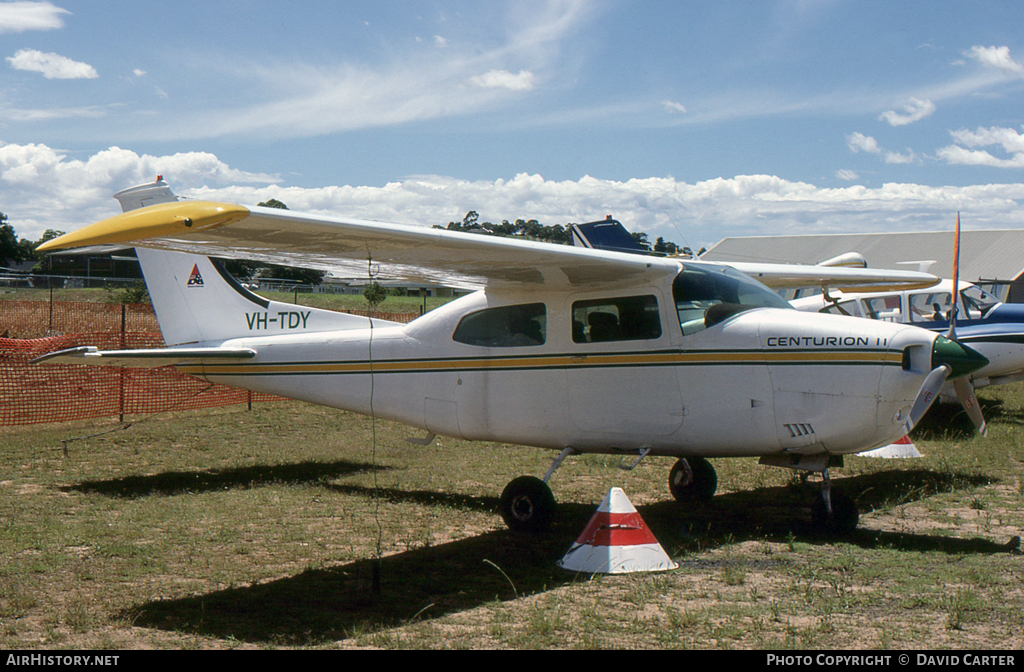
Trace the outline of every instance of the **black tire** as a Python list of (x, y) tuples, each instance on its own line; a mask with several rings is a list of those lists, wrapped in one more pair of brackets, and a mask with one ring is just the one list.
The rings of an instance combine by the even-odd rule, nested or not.
[(708, 460), (698, 457), (680, 458), (670, 471), (669, 480), (669, 488), (671, 493), (676, 500), (683, 503), (706, 502), (711, 500), (717, 489), (717, 475), (715, 470)]
[(547, 530), (553, 521), (556, 508), (556, 501), (548, 485), (542, 480), (532, 476), (521, 476), (510, 482), (503, 491), (500, 500), (500, 513), (507, 526), (514, 531), (537, 533)]
[(856, 530), (859, 520), (859, 512), (856, 502), (849, 496), (838, 490), (831, 490), (830, 495), (832, 514), (829, 514), (823, 497), (818, 497), (812, 508), (812, 523), (818, 533), (828, 536), (843, 536), (851, 534)]

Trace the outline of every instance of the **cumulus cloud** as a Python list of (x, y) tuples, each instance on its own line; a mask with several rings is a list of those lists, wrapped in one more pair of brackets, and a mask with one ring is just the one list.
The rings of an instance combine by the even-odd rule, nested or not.
[(98, 78), (99, 74), (92, 66), (82, 62), (78, 62), (59, 54), (39, 51), (30, 49), (21, 49), (12, 57), (6, 58), (12, 69), (41, 73), (46, 79), (91, 79)]
[(484, 88), (503, 88), (515, 91), (533, 90), (534, 82), (534, 73), (522, 70), (515, 74), (505, 70), (492, 70), (480, 75), (472, 77), (468, 80), (472, 85)]
[(629, 228), (694, 247), (708, 247), (727, 236), (811, 233), (932, 230), (947, 226), (952, 211), (967, 211), (973, 228), (1024, 228), (1024, 184), (1000, 184), (951, 187), (890, 183), (873, 190), (859, 185), (831, 189), (769, 175), (752, 175), (713, 179), (691, 184), (665, 176), (617, 181), (586, 177), (576, 180), (554, 181), (526, 173), (492, 181), (470, 181), (441, 176), (415, 176), (381, 186), (330, 186), (314, 188), (283, 185), (277, 176), (251, 173), (226, 165), (212, 154), (199, 152), (156, 157), (112, 147), (83, 160), (71, 159), (46, 145), (0, 145), (0, 187), (4, 195), (4, 210), (21, 237), (38, 238), (48, 228), (69, 231), (119, 212), (111, 193), (162, 174), (176, 192), (186, 197), (254, 204), (275, 197), (293, 210), (429, 226), (462, 219), (467, 210), (476, 210), (484, 221), (533, 217), (546, 224), (593, 221), (611, 213)]
[(882, 155), (886, 164), (906, 164), (919, 162), (920, 160), (916, 153), (908, 149), (906, 154), (882, 149), (879, 145), (876, 139), (858, 132), (854, 132), (846, 137), (848, 147), (854, 154), (862, 152), (873, 154)]
[(673, 101), (666, 100), (662, 102), (662, 106), (670, 113), (686, 113), (687, 111), (686, 107), (681, 104), (681, 103)]
[(999, 47), (992, 46), (988, 47), (974, 46), (963, 53), (967, 56), (978, 61), (984, 65), (998, 69), (1010, 74), (1018, 76), (1024, 76), (1024, 66), (1013, 60), (1010, 55), (1009, 47), (1005, 46)]
[(175, 187), (185, 190), (208, 186), (257, 183), (268, 184), (278, 181), (277, 176), (248, 172), (232, 168), (208, 152), (192, 152), (163, 156), (140, 155), (132, 151), (114, 147), (96, 153), (85, 160), (71, 159), (63, 152), (41, 144), (0, 144), (0, 190), (4, 195), (3, 212), (9, 215), (19, 234), (24, 237), (38, 238), (45, 229), (74, 230), (87, 223), (116, 214), (118, 205), (110, 198), (113, 193), (129, 186), (151, 181), (160, 173), (173, 178)]
[[(1024, 168), (1024, 136), (1014, 129), (998, 127), (980, 128), (974, 131), (963, 129), (950, 132), (956, 144), (941, 148), (937, 151), (937, 155), (949, 164), (986, 166), (1004, 168)], [(974, 148), (999, 146), (1008, 157), (998, 157), (986, 150)]]
[(853, 153), (863, 152), (877, 154), (882, 152), (875, 138), (863, 134), (858, 132), (855, 132), (847, 136), (847, 145)]
[(38, 30), (48, 30), (62, 28), (64, 24), (62, 14), (71, 14), (66, 10), (55, 6), (49, 2), (39, 2), (17, 1), (18, 2), (0, 2), (0, 34)]
[(920, 161), (916, 153), (908, 149), (906, 154), (890, 151), (884, 152), (885, 163), (890, 164), (908, 164), (915, 163)]
[(934, 104), (929, 100), (924, 100), (915, 98), (911, 98), (909, 102), (902, 107), (902, 113), (894, 110), (886, 111), (878, 119), (888, 122), (891, 126), (895, 127), (907, 125), (928, 117), (935, 112), (936, 108)]

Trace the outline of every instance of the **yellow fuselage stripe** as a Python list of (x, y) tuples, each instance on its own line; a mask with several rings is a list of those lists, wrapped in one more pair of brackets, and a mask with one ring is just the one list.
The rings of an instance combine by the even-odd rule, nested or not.
[(857, 364), (898, 365), (902, 363), (902, 354), (884, 351), (870, 351), (788, 352), (769, 351), (765, 352), (664, 353), (589, 355), (561, 355), (529, 357), (454, 359), (393, 360), (346, 362), (325, 362), (210, 364), (186, 364), (178, 367), (182, 372), (196, 375), (311, 374), (397, 373), (501, 369), (573, 368), (715, 364), (755, 365), (820, 364)]

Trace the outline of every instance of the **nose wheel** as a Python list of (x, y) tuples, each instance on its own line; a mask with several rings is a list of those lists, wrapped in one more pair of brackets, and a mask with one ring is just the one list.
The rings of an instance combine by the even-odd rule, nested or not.
[(549, 486), (541, 479), (531, 476), (521, 476), (510, 482), (502, 492), (499, 508), (502, 518), (511, 530), (534, 533), (544, 531), (550, 526), (555, 514), (556, 502)]
[(697, 457), (680, 458), (670, 471), (669, 480), (669, 488), (671, 493), (676, 500), (683, 503), (702, 502), (710, 501), (717, 489), (717, 475), (714, 468), (707, 459)]

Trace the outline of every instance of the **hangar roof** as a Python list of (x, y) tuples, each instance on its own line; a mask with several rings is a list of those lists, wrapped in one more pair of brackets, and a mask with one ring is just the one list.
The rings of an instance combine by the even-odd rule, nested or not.
[[(952, 278), (954, 231), (925, 232), (739, 237), (725, 238), (701, 255), (702, 260), (727, 262), (732, 261), (815, 264), (848, 252), (857, 252), (865, 257), (869, 267), (899, 270), (918, 270), (921, 261), (934, 261), (925, 271), (941, 277)], [(988, 280), (1014, 281), (1024, 274), (1024, 229), (1006, 230), (961, 230), (960, 278), (967, 281)]]

